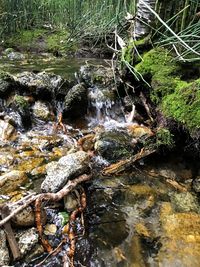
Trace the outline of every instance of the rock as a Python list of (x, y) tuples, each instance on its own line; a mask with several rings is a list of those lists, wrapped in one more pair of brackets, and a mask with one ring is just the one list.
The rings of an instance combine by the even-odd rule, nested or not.
[(113, 131), (102, 132), (96, 136), (95, 149), (98, 153), (100, 155), (107, 160), (111, 162), (113, 162), (122, 159), (131, 157), (133, 150), (131, 146), (130, 147), (131, 139), (127, 133), (113, 130)]
[(158, 254), (157, 258), (158, 262), (158, 266), (164, 267), (173, 266), (181, 266), (188, 267), (186, 266), (198, 267), (200, 260), (200, 215), (195, 213), (174, 213), (170, 204), (171, 203), (163, 203), (161, 209), (161, 213), (160, 217), (161, 227), (163, 234), (160, 239), (162, 246)]
[(191, 193), (189, 192), (183, 192), (181, 193), (176, 193), (172, 194), (171, 199), (171, 201), (172, 205), (177, 212), (190, 212), (188, 211), (195, 212), (200, 212), (200, 209), (197, 197)]
[(15, 82), (13, 77), (9, 74), (5, 72), (1, 72), (0, 70), (0, 97), (4, 97), (7, 96), (10, 91), (11, 93), (11, 91), (15, 85)]
[(57, 226), (54, 224), (46, 224), (45, 228), (44, 229), (44, 234), (47, 235), (55, 235), (57, 231)]
[(0, 120), (0, 140), (5, 141), (14, 141), (17, 137), (17, 132), (14, 126), (10, 124), (10, 123), (3, 120)]
[(71, 193), (67, 195), (64, 197), (64, 206), (67, 211), (70, 212), (76, 209), (78, 206), (77, 198), (72, 194)]
[(21, 73), (16, 76), (16, 80), (18, 83), (22, 91), (25, 90), (29, 92), (30, 93), (34, 94), (40, 98), (45, 100), (48, 99), (50, 100), (56, 92), (56, 91), (64, 82), (64, 80), (60, 76), (53, 74), (48, 74), (44, 72), (41, 72), (36, 74), (32, 72), (24, 72), (22, 73)]
[(9, 251), (7, 247), (6, 240), (6, 235), (3, 229), (0, 229), (0, 266), (5, 266), (9, 265), (10, 259), (9, 255)]
[(8, 53), (7, 54), (7, 58), (11, 60), (23, 60), (27, 57), (25, 55), (19, 52), (13, 52), (15, 51)]
[[(10, 99), (11, 102), (10, 105), (12, 109), (12, 113), (11, 113), (13, 117), (14, 121), (15, 124), (17, 122), (14, 117), (20, 117), (20, 119), (18, 119), (18, 121), (17, 125), (21, 127), (28, 128), (31, 126), (31, 116), (29, 106), (30, 108), (29, 103), (26, 98), (26, 97), (19, 95), (15, 94), (17, 95), (13, 96), (15, 97)], [(18, 113), (14, 115), (13, 113)]]
[(30, 173), (34, 168), (38, 167), (43, 164), (44, 160), (44, 158), (40, 158), (34, 157), (36, 158), (32, 158), (25, 160), (24, 160), (18, 164), (15, 168), (16, 169), (20, 171), (22, 171), (26, 173)]
[(46, 175), (46, 164), (45, 164), (41, 166), (39, 166), (35, 168), (30, 172), (32, 179), (34, 179), (34, 180), (41, 177)]
[(21, 171), (13, 170), (1, 176), (0, 177), (0, 194), (5, 194), (13, 191), (20, 187), (20, 186), (24, 184), (28, 181), (28, 177), (27, 177), (25, 172)]
[[(19, 213), (14, 216), (11, 221), (12, 221), (12, 224), (13, 222), (15, 226), (22, 227), (31, 227), (35, 225), (35, 217), (34, 212), (32, 208), (32, 207), (29, 206), (25, 208)], [(15, 209), (11, 209), (12, 212)]]
[(22, 255), (22, 257), (32, 250), (37, 243), (38, 243), (39, 237), (36, 229), (34, 228), (29, 228), (31, 229), (19, 231), (16, 235), (16, 239), (17, 239), (21, 255)]
[(134, 138), (142, 138), (140, 137), (145, 136), (149, 137), (154, 135), (154, 134), (151, 130), (150, 128), (144, 126), (136, 125), (132, 124), (134, 125), (129, 125), (128, 128), (128, 133)]
[(91, 65), (85, 65), (80, 67), (80, 78), (89, 85), (100, 84), (105, 86), (103, 87), (113, 87), (115, 84), (112, 68), (102, 66), (98, 65), (97, 66)]
[(65, 97), (64, 104), (64, 109), (63, 114), (65, 117), (74, 118), (81, 116), (83, 116), (87, 111), (88, 104), (87, 93), (87, 89), (84, 85), (83, 83), (79, 84), (78, 84), (71, 88)]
[(55, 116), (53, 114), (49, 109), (49, 108), (45, 103), (40, 101), (36, 101), (32, 108), (33, 112), (33, 115), (37, 118), (48, 122), (49, 120), (53, 120)]
[(47, 175), (41, 186), (41, 190), (45, 192), (54, 192), (54, 193), (58, 191), (66, 184), (68, 180), (77, 176), (84, 173), (88, 168), (89, 160), (88, 154), (82, 151), (78, 151), (80, 152), (73, 153), (68, 155), (61, 158), (60, 158), (58, 162), (52, 162), (47, 165)]
[(86, 134), (88, 135), (84, 136), (78, 140), (78, 145), (80, 145), (84, 152), (85, 150), (86, 152), (89, 151), (94, 150), (95, 134)]
[(193, 181), (192, 186), (195, 192), (198, 193), (200, 192), (200, 176), (197, 176)]

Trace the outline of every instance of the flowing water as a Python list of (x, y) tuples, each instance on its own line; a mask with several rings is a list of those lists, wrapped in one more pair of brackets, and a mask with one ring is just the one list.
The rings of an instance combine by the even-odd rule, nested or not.
[[(186, 207), (180, 205), (187, 195), (192, 177), (191, 170), (194, 166), (179, 156), (175, 158), (166, 158), (147, 161), (141, 161), (131, 171), (120, 176), (110, 177), (100, 175), (100, 169), (108, 164), (102, 157), (93, 158), (93, 168), (94, 178), (92, 182), (87, 183), (85, 187), (87, 194), (87, 209), (85, 213), (85, 227), (86, 233), (82, 237), (81, 230), (77, 242), (75, 260), (75, 266), (110, 267), (177, 266), (198, 266), (199, 253), (198, 248), (198, 234), (200, 222), (198, 215), (199, 210), (194, 203)], [(20, 170), (30, 168), (30, 177), (26, 187), (37, 191), (44, 176), (38, 169), (42, 165), (57, 159), (82, 136), (82, 131), (89, 130), (102, 124), (107, 130), (114, 129), (121, 129), (126, 125), (120, 102), (115, 102), (111, 99), (106, 97), (98, 87), (91, 87), (89, 93), (89, 109), (86, 117), (69, 126), (69, 137), (62, 133), (52, 134), (53, 123), (42, 124), (39, 120), (32, 130), (21, 135), (20, 140), (11, 147), (8, 145), (1, 148), (1, 174), (16, 167)], [(52, 71), (67, 78), (73, 79), (74, 74), (85, 61), (85, 59), (59, 59), (37, 58), (33, 57), (22, 62), (3, 61), (0, 68), (15, 74), (20, 71)], [(58, 253), (57, 257), (50, 257), (42, 266), (62, 266), (61, 259), (62, 255)], [(179, 177), (182, 187), (178, 187), (176, 183), (173, 184), (173, 174)], [(36, 266), (34, 261), (28, 265), (21, 263), (15, 266)], [(88, 61), (96, 64), (103, 63), (93, 59)], [(58, 110), (62, 112), (62, 103), (58, 103)], [(51, 222), (57, 223), (58, 219), (54, 218)], [(27, 188), (21, 188), (21, 194)], [(50, 211), (49, 216), (54, 217)], [(57, 143), (59, 148), (54, 148)], [(180, 245), (182, 251), (178, 250)], [(187, 225), (191, 226), (190, 230)]]

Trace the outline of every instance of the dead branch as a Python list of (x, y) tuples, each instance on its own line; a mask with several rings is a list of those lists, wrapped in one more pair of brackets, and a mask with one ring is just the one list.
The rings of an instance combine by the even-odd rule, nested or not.
[(145, 150), (144, 147), (141, 151), (129, 159), (119, 161), (119, 162), (112, 164), (109, 166), (103, 169), (102, 174), (105, 175), (115, 175), (119, 174), (124, 171), (128, 169), (137, 161), (157, 151), (155, 150)]
[[(4, 228), (9, 246), (13, 256), (13, 259), (16, 260), (20, 258), (20, 252), (18, 244), (16, 240), (11, 226), (9, 221), (8, 221), (4, 224)], [(2, 217), (3, 219), (7, 217), (8, 216), (10, 211), (9, 212), (9, 208), (6, 204), (2, 209), (1, 211)]]
[[(10, 214), (0, 221), (0, 227), (10, 220), (13, 217), (29, 205), (37, 199), (39, 195), (34, 195), (36, 196), (33, 196), (27, 200), (24, 204), (20, 206), (10, 213)], [(11, 206), (13, 205), (12, 203)], [(8, 206), (9, 208), (9, 205)]]

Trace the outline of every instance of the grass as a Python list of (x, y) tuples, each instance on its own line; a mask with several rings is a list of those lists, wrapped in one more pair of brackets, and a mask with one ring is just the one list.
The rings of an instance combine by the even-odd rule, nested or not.
[(116, 26), (119, 26), (123, 19), (126, 13), (126, 11), (133, 12), (135, 5), (135, 0), (104, 0), (106, 1), (98, 0), (31, 0), (2, 0), (2, 5), (0, 5), (0, 36), (2, 39), (6, 39), (8, 35), (20, 32), (24, 30), (41, 29), (62, 30), (66, 30), (69, 34), (68, 38), (71, 39), (91, 38), (92, 35), (96, 39), (100, 38), (104, 38), (105, 34), (112, 32)]

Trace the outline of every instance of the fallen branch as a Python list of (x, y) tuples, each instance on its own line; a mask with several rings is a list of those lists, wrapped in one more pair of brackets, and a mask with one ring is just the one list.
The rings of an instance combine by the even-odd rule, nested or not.
[[(11, 226), (9, 221), (7, 221), (4, 225), (4, 229), (6, 234), (7, 240), (9, 244), (10, 249), (12, 253), (13, 259), (16, 260), (20, 258), (20, 252), (18, 244), (15, 237)], [(6, 204), (2, 209), (1, 211), (2, 217), (3, 219), (8, 216), (9, 212), (9, 208)]]
[(119, 162), (112, 164), (109, 166), (103, 169), (102, 174), (105, 175), (115, 175), (119, 174), (124, 171), (128, 169), (137, 161), (156, 152), (156, 150), (155, 149), (149, 150), (145, 150), (144, 147), (141, 151), (129, 159), (119, 161)]

